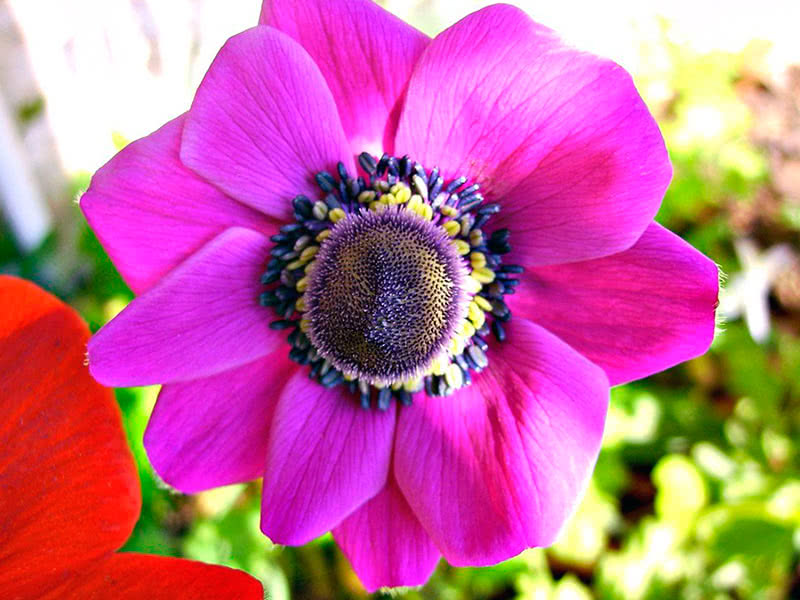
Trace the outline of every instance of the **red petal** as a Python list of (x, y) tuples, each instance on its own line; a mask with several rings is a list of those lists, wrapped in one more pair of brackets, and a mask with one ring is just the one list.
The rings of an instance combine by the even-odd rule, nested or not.
[(114, 551), (127, 539), (139, 514), (141, 500), (136, 469), (122, 429), (120, 414), (111, 392), (93, 381), (84, 363), (89, 330), (73, 310), (27, 281), (0, 275), (0, 459), (0, 566), (0, 589), (7, 598), (36, 598), (88, 563)]
[(262, 600), (264, 596), (261, 584), (255, 579), (240, 571), (182, 559), (157, 556), (121, 553), (113, 556), (82, 576), (45, 596), (40, 600), (220, 600)]

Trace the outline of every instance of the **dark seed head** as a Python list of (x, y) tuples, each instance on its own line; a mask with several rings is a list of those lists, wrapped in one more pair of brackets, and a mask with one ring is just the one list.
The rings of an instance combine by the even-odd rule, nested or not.
[(309, 335), (319, 352), (344, 372), (373, 383), (385, 384), (418, 376), (445, 350), (465, 316), (468, 295), (463, 290), (466, 273), (463, 261), (442, 229), (408, 211), (391, 209), (383, 212), (362, 211), (338, 222), (317, 256), (315, 269), (311, 273), (306, 297), (310, 322)]

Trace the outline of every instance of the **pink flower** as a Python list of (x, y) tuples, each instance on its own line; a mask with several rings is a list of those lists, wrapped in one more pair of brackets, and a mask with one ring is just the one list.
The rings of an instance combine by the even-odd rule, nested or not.
[(90, 370), (99, 381), (115, 386), (164, 384), (144, 439), (154, 467), (167, 482), (186, 493), (264, 476), (262, 530), (277, 543), (302, 544), (330, 529), (367, 588), (425, 583), (441, 554), (453, 565), (487, 565), (552, 542), (582, 493), (599, 450), (610, 386), (643, 377), (705, 352), (712, 338), (718, 286), (715, 264), (652, 221), (672, 173), (661, 134), (626, 72), (613, 63), (565, 46), (556, 35), (511, 6), (497, 5), (474, 13), (431, 40), (367, 0), (267, 0), (259, 26), (235, 36), (221, 49), (198, 91), (190, 111), (122, 151), (96, 174), (80, 206), (137, 298), (89, 344)]

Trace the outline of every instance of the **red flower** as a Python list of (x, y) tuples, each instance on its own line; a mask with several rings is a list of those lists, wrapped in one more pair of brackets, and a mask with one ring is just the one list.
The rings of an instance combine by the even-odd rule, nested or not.
[(111, 391), (94, 382), (83, 363), (89, 330), (72, 309), (30, 283), (7, 276), (0, 276), (0, 493), (0, 587), (4, 599), (122, 599), (263, 599), (262, 587), (254, 578), (234, 570), (181, 559), (128, 553), (114, 553), (128, 538), (138, 517), (141, 499), (135, 465), (122, 429), (120, 415)]

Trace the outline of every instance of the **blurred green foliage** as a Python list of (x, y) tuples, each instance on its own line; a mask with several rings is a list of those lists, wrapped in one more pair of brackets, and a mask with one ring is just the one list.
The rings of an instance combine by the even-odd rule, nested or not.
[[(707, 355), (643, 381), (613, 389), (602, 454), (584, 500), (553, 548), (532, 550), (495, 567), (476, 569), (453, 568), (442, 562), (430, 582), (422, 589), (390, 592), (385, 596), (418, 599), (518, 598), (527, 600), (772, 599), (800, 597), (798, 554), (800, 541), (800, 342), (797, 312), (778, 307), (772, 338), (763, 346), (751, 341), (743, 322), (728, 323)], [(754, 116), (736, 93), (743, 74), (742, 56), (719, 54), (695, 56), (670, 46), (671, 69), (661, 77), (670, 94), (651, 103), (669, 146), (676, 174), (657, 218), (731, 272), (741, 268), (733, 251), (737, 213), (772, 184), (766, 154), (747, 140)], [(348, 598), (366, 595), (329, 535), (301, 548), (276, 548), (259, 532), (259, 484), (235, 485), (188, 498), (171, 491), (154, 475), (142, 446), (142, 435), (157, 392), (156, 388), (118, 390), (117, 395), (141, 478), (144, 501), (141, 519), (125, 549), (186, 557), (243, 568), (263, 580), (269, 598)], [(71, 225), (62, 229), (33, 254), (22, 258), (4, 235), (0, 240), (0, 269), (33, 279), (75, 305), (95, 330), (133, 298), (74, 206)], [(800, 224), (796, 207), (785, 206), (780, 222), (762, 224), (757, 233), (763, 245), (786, 239), (797, 241)], [(88, 175), (76, 178), (74, 196), (88, 184)], [(643, 79), (637, 83), (646, 92), (653, 80)]]

